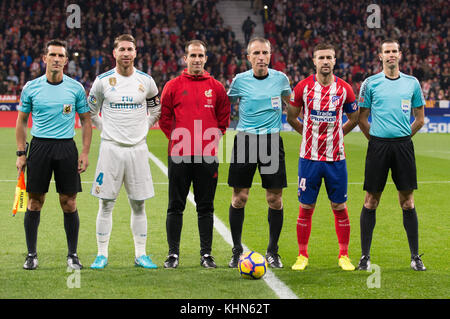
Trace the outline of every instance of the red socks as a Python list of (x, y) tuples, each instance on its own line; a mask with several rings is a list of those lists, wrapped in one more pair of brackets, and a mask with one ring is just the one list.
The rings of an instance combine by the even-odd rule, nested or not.
[[(297, 237), (299, 249), (299, 254), (304, 256), (308, 258), (309, 256), (307, 251), (308, 249), (308, 244), (311, 231), (312, 217), (314, 209), (305, 209), (300, 206), (299, 211), (299, 215), (297, 221)], [(350, 234), (350, 222), (348, 216), (348, 211), (346, 207), (342, 210), (333, 210), (335, 218), (335, 227), (339, 245), (339, 258), (343, 255), (348, 256), (348, 250)]]
[(297, 220), (297, 237), (299, 249), (299, 254), (304, 256), (308, 258), (309, 257), (307, 251), (308, 247), (308, 243), (311, 231), (311, 222), (314, 209), (305, 209), (300, 206), (299, 211), (299, 216)]
[(350, 234), (350, 222), (348, 216), (348, 211), (346, 207), (342, 210), (333, 210), (335, 217), (335, 227), (339, 245), (339, 258), (343, 255), (348, 256), (348, 250)]

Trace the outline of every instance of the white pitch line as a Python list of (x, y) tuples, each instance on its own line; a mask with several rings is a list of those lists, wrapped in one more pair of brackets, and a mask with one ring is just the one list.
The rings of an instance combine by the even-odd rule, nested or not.
[[(276, 277), (274, 273), (268, 268), (266, 274), (263, 279), (266, 283), (276, 294), (280, 299), (298, 299), (294, 292), (284, 283)], [(214, 226), (218, 232), (230, 246), (233, 246), (232, 238), (231, 233), (221, 220), (214, 214)], [(158, 159), (155, 155), (149, 152), (149, 157), (159, 168), (167, 177), (168, 174), (168, 169), (162, 161)], [(195, 206), (194, 196), (190, 191), (188, 195), (188, 200)], [(244, 244), (243, 246), (245, 251), (250, 250)]]

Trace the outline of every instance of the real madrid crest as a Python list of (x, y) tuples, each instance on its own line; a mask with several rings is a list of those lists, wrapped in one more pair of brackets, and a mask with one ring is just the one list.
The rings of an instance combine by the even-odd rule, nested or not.
[(114, 77), (110, 77), (109, 79), (109, 83), (113, 88), (117, 83), (117, 79)]
[(142, 84), (139, 84), (138, 90), (142, 92), (145, 92), (145, 88), (144, 87)]

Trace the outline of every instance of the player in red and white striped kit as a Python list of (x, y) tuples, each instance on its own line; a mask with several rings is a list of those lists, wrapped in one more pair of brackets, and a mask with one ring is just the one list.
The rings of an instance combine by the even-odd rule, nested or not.
[[(292, 267), (293, 270), (304, 270), (308, 264), (308, 245), (311, 229), (311, 221), (320, 187), (323, 179), (335, 218), (335, 224), (339, 245), (339, 266), (345, 270), (355, 270), (348, 257), (348, 247), (350, 232), (350, 226), (346, 204), (347, 198), (347, 171), (344, 147), (344, 136), (354, 128), (357, 124), (359, 112), (355, 99), (355, 95), (350, 85), (333, 74), (333, 69), (336, 61), (334, 46), (327, 44), (319, 44), (313, 50), (313, 61), (316, 68), (316, 73), (298, 83), (292, 93), (290, 103), (288, 107), (288, 122), (295, 130), (303, 136), (300, 151), (298, 175), (298, 197), (300, 202), (299, 215), (297, 222), (297, 236), (299, 247), (299, 255), (296, 262)], [(343, 124), (343, 112), (347, 114), (348, 120)], [(299, 115), (303, 118), (303, 123), (298, 119)]]

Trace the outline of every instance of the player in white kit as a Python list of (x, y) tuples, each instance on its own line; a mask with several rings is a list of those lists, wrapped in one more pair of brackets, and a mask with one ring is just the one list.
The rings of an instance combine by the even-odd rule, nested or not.
[(158, 268), (146, 253), (147, 227), (147, 220), (145, 210), (145, 200), (154, 196), (153, 184), (148, 159), (148, 151), (146, 140), (148, 131), (158, 120), (160, 116), (160, 108), (157, 87), (152, 77), (134, 68), (134, 60), (136, 56), (136, 41), (131, 35), (125, 34), (115, 38), (113, 54), (116, 61), (115, 68), (98, 76), (92, 86), (88, 99), (92, 122), (101, 132), (101, 143), (95, 177), (92, 187), (91, 194), (99, 198), (99, 207), (96, 224), (96, 234), (98, 250), (98, 255), (90, 267), (94, 269), (103, 269), (108, 263), (108, 249), (112, 226), (112, 211), (122, 183), (125, 187), (131, 209), (131, 226), (135, 247), (135, 265), (146, 268)]

